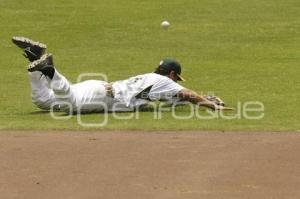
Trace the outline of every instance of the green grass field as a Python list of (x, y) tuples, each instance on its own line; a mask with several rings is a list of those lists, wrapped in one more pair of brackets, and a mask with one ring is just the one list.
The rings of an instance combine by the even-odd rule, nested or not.
[[(32, 1), (12, 0), (0, 0), (1, 40), (0, 57), (1, 63), (0, 72), (1, 96), (0, 129), (106, 129), (187, 130), (261, 131), (300, 131), (300, 110), (299, 106), (300, 90), (300, 4), (298, 0), (169, 0), (162, 1), (156, 0), (104, 0), (100, 1), (92, 0), (81, 1), (73, 0)], [(29, 37), (48, 44), (48, 51), (54, 54), (56, 66), (71, 82), (75, 82), (78, 76), (84, 72), (106, 73), (111, 81), (123, 79), (134, 75), (153, 71), (163, 57), (173, 57), (180, 61), (183, 66), (183, 75), (187, 80), (183, 85), (196, 91), (205, 93), (212, 92), (223, 98), (228, 105), (236, 107), (238, 102), (259, 101), (265, 105), (264, 118), (260, 120), (249, 120), (244, 118), (231, 120), (222, 119), (202, 120), (194, 117), (187, 120), (177, 120), (172, 117), (171, 112), (167, 111), (162, 114), (162, 120), (153, 120), (153, 112), (140, 112), (140, 119), (120, 120), (113, 119), (112, 115), (108, 115), (108, 126), (88, 128), (78, 125), (76, 116), (66, 120), (53, 120), (48, 113), (39, 111), (31, 102), (30, 89), (26, 68), (28, 63), (21, 55), (21, 51), (11, 43), (11, 37), (16, 35)], [(86, 122), (102, 121), (104, 114), (82, 115), (82, 120)], [(171, 27), (167, 32), (159, 26), (164, 19), (171, 21)], [(189, 115), (189, 106), (176, 108), (179, 115)], [(237, 111), (225, 114), (234, 115)]]

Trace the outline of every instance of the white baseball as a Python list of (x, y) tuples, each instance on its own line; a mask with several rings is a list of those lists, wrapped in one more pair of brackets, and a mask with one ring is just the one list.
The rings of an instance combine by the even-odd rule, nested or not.
[(161, 24), (162, 28), (167, 29), (169, 28), (170, 24), (168, 21), (163, 21)]

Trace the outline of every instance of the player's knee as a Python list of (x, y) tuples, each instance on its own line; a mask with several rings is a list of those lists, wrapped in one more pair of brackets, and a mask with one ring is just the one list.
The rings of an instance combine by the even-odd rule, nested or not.
[(32, 103), (36, 105), (39, 108), (43, 110), (50, 110), (53, 103), (54, 102), (53, 99), (45, 97), (39, 96), (40, 97), (34, 96), (32, 96)]

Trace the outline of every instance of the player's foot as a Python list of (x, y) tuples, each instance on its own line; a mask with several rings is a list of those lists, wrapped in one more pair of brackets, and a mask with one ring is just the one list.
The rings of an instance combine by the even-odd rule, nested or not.
[(16, 36), (12, 38), (12, 42), (16, 45), (23, 50), (24, 50), (24, 54), (23, 55), (31, 62), (32, 62), (41, 58), (41, 57), (45, 52), (47, 47), (45, 44), (38, 42), (32, 40), (24, 37), (18, 37)]
[(30, 72), (38, 71), (43, 72), (44, 69), (47, 68), (53, 68), (53, 58), (52, 54), (44, 54), (41, 58), (37, 60), (30, 63), (28, 69), (29, 73)]

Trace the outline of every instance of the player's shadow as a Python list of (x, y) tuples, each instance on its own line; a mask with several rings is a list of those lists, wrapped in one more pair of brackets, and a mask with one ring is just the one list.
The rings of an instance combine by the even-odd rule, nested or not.
[[(134, 109), (131, 111), (115, 111), (118, 113), (135, 112), (155, 112), (159, 111), (163, 112), (167, 112), (171, 111), (166, 108), (172, 108), (172, 105), (166, 104), (160, 107), (165, 109), (159, 109), (155, 106), (151, 106), (147, 105), (143, 107), (139, 107), (138, 109)], [(79, 113), (77, 112), (70, 113), (66, 112), (57, 110), (52, 113), (53, 114), (57, 116), (67, 116), (71, 115), (75, 116)], [(37, 115), (52, 114), (51, 113), (50, 111), (46, 110), (36, 110), (38, 111), (33, 111), (28, 114), (32, 115)], [(98, 111), (96, 112), (81, 112), (80, 114), (84, 115), (93, 114), (112, 114), (111, 110), (107, 112), (103, 111)], [(179, 105), (179, 107), (183, 106), (184, 105)]]
[[(33, 115), (44, 115), (48, 114), (51, 115), (51, 112), (46, 110), (39, 110), (37, 111), (33, 111), (28, 114)], [(52, 113), (53, 115), (58, 116), (67, 116), (71, 114), (61, 111), (56, 111)], [(77, 114), (73, 114), (71, 115), (75, 115)]]
[(33, 111), (28, 114), (33, 115), (37, 115), (46, 114), (50, 114), (50, 112), (46, 110), (39, 110), (37, 111)]

